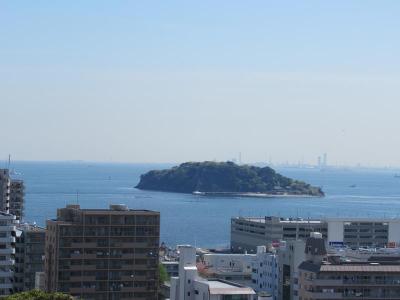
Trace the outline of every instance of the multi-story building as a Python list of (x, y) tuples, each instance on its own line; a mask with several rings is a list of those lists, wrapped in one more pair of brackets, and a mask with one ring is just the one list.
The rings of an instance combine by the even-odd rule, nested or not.
[(47, 227), (45, 249), (45, 287), (47, 291), (56, 291), (68, 293), (80, 299), (112, 300), (123, 299), (158, 299), (158, 254), (160, 227), (160, 216), (158, 212), (143, 210), (130, 210), (124, 205), (111, 205), (109, 209), (81, 209), (79, 205), (69, 205), (65, 208), (57, 209), (57, 219), (47, 221)]
[(290, 240), (282, 242), (277, 250), (279, 274), (278, 295), (278, 299), (287, 300), (298, 300), (298, 266), (304, 261), (305, 257), (304, 249), (305, 247), (305, 242), (302, 238), (298, 240)]
[(249, 254), (213, 253), (206, 253), (201, 255), (200, 256), (200, 261), (197, 266), (198, 266), (199, 272), (203, 277), (226, 280), (237, 283), (245, 285), (251, 285), (251, 279), (252, 261), (257, 256), (254, 254)]
[(398, 261), (383, 260), (375, 261), (371, 260), (365, 261), (352, 262), (344, 261), (334, 256), (327, 256), (327, 252), (325, 246), (325, 242), (319, 237), (315, 236), (308, 239), (305, 248), (306, 260), (299, 265), (299, 300), (331, 299), (400, 299), (400, 265)]
[(15, 252), (15, 243), (16, 239), (15, 236), (17, 221), (15, 216), (4, 212), (0, 212), (0, 297), (12, 294), (14, 289), (14, 282)]
[(37, 272), (43, 272), (44, 268), (44, 258), (45, 236), (45, 229), (35, 225), (25, 224), (17, 226), (16, 237), (16, 244), (15, 267), (14, 290), (18, 292), (31, 290), (35, 288), (35, 277)]
[(255, 294), (254, 289), (242, 285), (220, 279), (206, 279), (199, 276), (196, 264), (196, 249), (191, 246), (184, 245), (178, 247), (180, 252), (179, 263), (179, 277), (172, 277), (171, 279), (170, 300), (226, 300), (230, 299), (247, 300), (251, 300)]
[(17, 220), (21, 220), (23, 216), (24, 202), (24, 185), (23, 181), (11, 178), (10, 174), (8, 169), (0, 169), (0, 210), (5, 212), (10, 213), (16, 216)]
[(10, 191), (11, 185), (11, 181), (8, 169), (0, 169), (0, 211), (9, 212)]
[(364, 246), (369, 247), (374, 246), (381, 247), (392, 244), (400, 244), (400, 219), (377, 219), (355, 218), (337, 218), (315, 219), (289, 218), (270, 217), (256, 218), (235, 217), (231, 219), (231, 249), (235, 252), (255, 252), (257, 246), (264, 245), (282, 240), (288, 241), (289, 240), (306, 239), (311, 232), (320, 232), (325, 240), (331, 244), (342, 244), (354, 247)]
[(18, 220), (22, 220), (24, 211), (24, 184), (22, 180), (11, 179), (11, 183), (10, 190), (10, 195), (9, 212), (17, 217)]
[(262, 292), (267, 292), (270, 296), (271, 299), (276, 300), (278, 299), (279, 285), (279, 274), (280, 276), (279, 267), (278, 256), (275, 249), (273, 249), (273, 252), (267, 252), (266, 246), (258, 246), (256, 256), (252, 262), (252, 287), (257, 293)]

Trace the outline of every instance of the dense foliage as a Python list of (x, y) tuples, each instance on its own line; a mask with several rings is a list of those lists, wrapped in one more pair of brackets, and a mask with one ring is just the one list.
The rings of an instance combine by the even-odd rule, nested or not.
[(71, 296), (66, 294), (58, 293), (48, 293), (38, 290), (32, 290), (30, 291), (18, 293), (8, 296), (2, 299), (11, 300), (71, 300), (75, 299)]
[(163, 283), (170, 280), (169, 276), (166, 269), (164, 265), (160, 263), (158, 268), (159, 274), (159, 278), (160, 284), (164, 284)]
[(139, 184), (135, 187), (141, 189), (187, 193), (191, 193), (195, 191), (208, 192), (262, 193), (281, 194), (285, 193), (299, 195), (305, 195), (322, 196), (323, 192), (320, 188), (312, 186), (306, 183), (285, 177), (277, 173), (271, 167), (258, 167), (246, 165), (240, 166), (231, 162), (210, 162), (188, 162), (172, 168), (163, 170), (154, 170), (142, 175)]

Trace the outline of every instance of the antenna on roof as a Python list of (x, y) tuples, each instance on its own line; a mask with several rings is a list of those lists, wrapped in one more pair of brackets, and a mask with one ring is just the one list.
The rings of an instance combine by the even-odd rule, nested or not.
[(8, 160), (8, 169), (10, 169), (11, 161), (11, 156), (9, 153)]

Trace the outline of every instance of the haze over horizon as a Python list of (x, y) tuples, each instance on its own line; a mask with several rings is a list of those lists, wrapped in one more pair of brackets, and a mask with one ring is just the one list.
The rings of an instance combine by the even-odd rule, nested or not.
[(181, 1), (157, 2), (106, 1), (64, 2), (37, 1), (29, 2), (1, 1), (0, 6), (0, 33), (2, 40), (0, 51), (0, 160), (6, 160), (10, 153), (14, 160), (76, 160), (114, 162), (178, 162), (202, 160), (226, 160), (234, 158), (241, 152), (244, 162), (267, 161), (316, 163), (317, 157), (327, 151), (329, 163), (350, 165), (359, 164), (370, 166), (400, 166), (398, 127), (400, 107), (400, 39), (400, 1), (343, 1), (327, 2), (293, 1), (265, 2), (203, 1), (194, 4)]

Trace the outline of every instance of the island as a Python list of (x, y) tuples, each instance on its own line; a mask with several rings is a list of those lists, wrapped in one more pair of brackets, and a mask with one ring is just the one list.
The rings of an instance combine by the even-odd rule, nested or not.
[(232, 162), (216, 162), (207, 161), (203, 162), (187, 162), (169, 169), (159, 170), (153, 170), (141, 175), (140, 180), (136, 187), (136, 189), (168, 192), (187, 193), (206, 196), (236, 196), (259, 197), (323, 197), (324, 193), (321, 188), (313, 186), (302, 181), (295, 180), (281, 175), (276, 172), (270, 167), (261, 167), (246, 165), (238, 165)]

